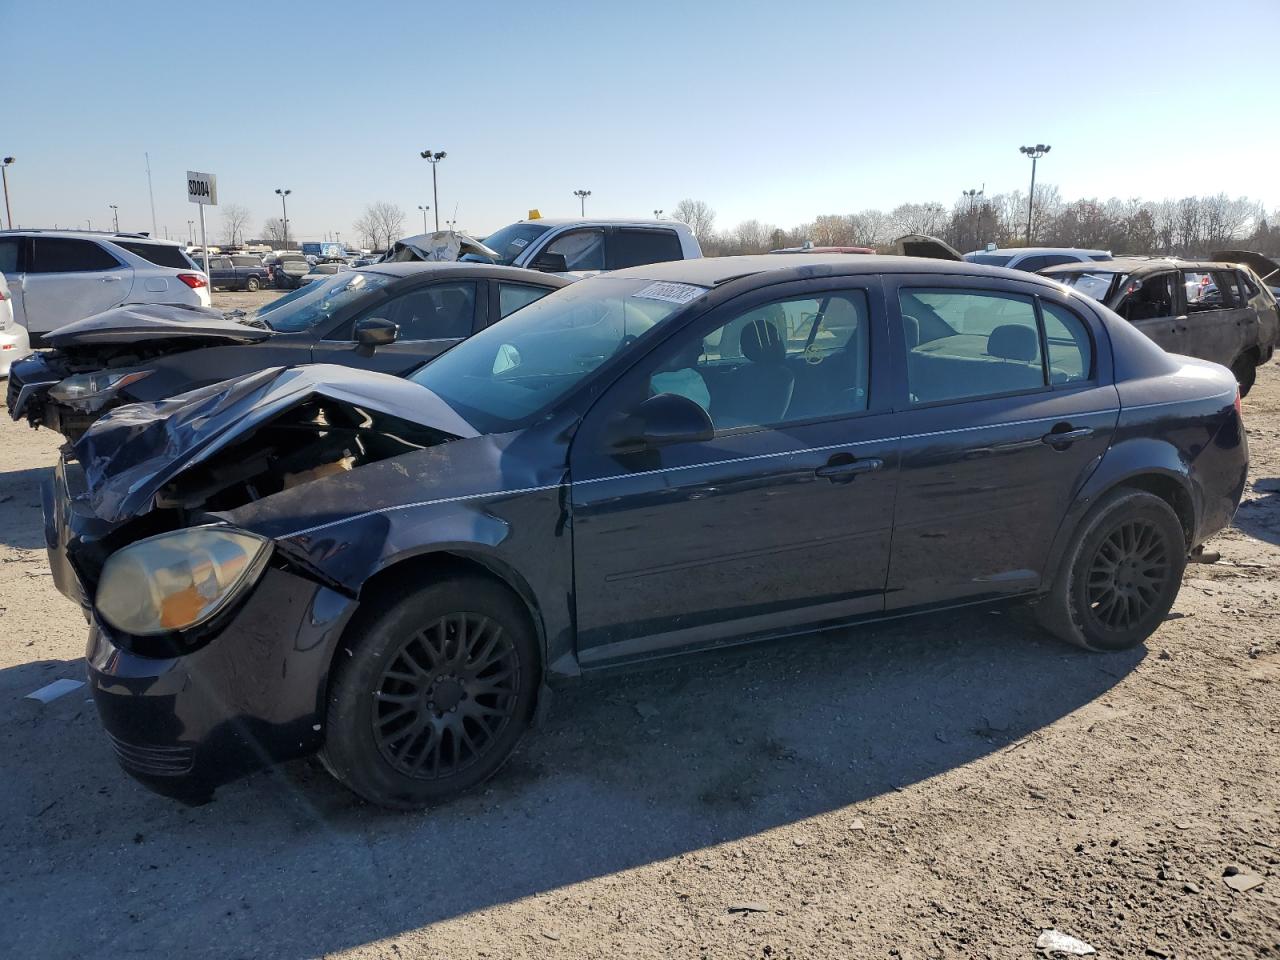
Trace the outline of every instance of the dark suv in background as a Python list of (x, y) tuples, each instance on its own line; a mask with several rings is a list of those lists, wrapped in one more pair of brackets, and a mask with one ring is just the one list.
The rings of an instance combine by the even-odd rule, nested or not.
[(1098, 263), (1062, 265), (1040, 271), (1042, 275), (1062, 282), (1110, 307), (1168, 352), (1215, 361), (1231, 368), (1244, 396), (1255, 380), (1256, 367), (1272, 358), (1280, 329), (1280, 313), (1275, 296), (1248, 267), (1227, 262), (1185, 260), (1173, 258), (1124, 257)]
[(268, 285), (268, 273), (261, 257), (253, 254), (226, 254), (209, 257), (209, 276), (212, 287), (219, 288), (253, 291)]

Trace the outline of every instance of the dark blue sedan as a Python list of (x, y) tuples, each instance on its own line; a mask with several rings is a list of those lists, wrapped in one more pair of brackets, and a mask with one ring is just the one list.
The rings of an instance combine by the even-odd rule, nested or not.
[(90, 613), (89, 678), (103, 720), (124, 768), (160, 792), (192, 797), (259, 765), (320, 752), (333, 773), (359, 795), (388, 806), (416, 807), (482, 782), (503, 764), (530, 723), (545, 684), (647, 658), (948, 607), (1013, 599), (1031, 601), (1045, 629), (1090, 651), (1129, 648), (1155, 632), (1174, 602), (1188, 556), (1232, 519), (1246, 479), (1247, 453), (1235, 380), (1225, 367), (1165, 353), (1106, 308), (1040, 276), (972, 264), (882, 257), (714, 258), (646, 266), (579, 281), (477, 334), (405, 380), (333, 365), (267, 370), (160, 403), (121, 407), (93, 425), (47, 491), (47, 531), (55, 581)]

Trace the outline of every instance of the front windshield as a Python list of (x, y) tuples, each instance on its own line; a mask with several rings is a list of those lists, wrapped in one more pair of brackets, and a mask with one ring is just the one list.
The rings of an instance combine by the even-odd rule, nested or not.
[(505, 432), (528, 422), (563, 398), (601, 364), (675, 312), (706, 292), (706, 288), (687, 284), (603, 277), (577, 282), (523, 308), (467, 340), (411, 375), (409, 379), (432, 390), (481, 433)]
[(979, 254), (973, 254), (966, 257), (970, 262), (983, 265), (998, 266), (1005, 266), (1013, 259), (1013, 255)]
[(1050, 275), (1051, 279), (1058, 280), (1074, 290), (1100, 302), (1104, 304), (1117, 274), (1112, 272), (1090, 271), (1077, 273)]
[(484, 245), (495, 251), (499, 257), (495, 260), (475, 254), (467, 254), (459, 258), (465, 261), (482, 262), (492, 262), (503, 265), (510, 265), (521, 255), (531, 242), (549, 230), (549, 226), (533, 223), (524, 222), (512, 224), (499, 230), (483, 240)]
[(273, 330), (280, 332), (301, 332), (325, 320), (350, 301), (394, 281), (394, 277), (379, 273), (345, 272), (329, 279), (311, 283), (259, 310), (254, 316)]

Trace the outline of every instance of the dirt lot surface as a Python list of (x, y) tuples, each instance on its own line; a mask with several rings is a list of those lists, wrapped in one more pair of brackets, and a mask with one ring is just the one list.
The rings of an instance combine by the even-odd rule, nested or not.
[(1018, 614), (975, 611), (758, 646), (564, 690), (510, 767), (485, 790), (421, 815), (386, 814), (358, 803), (309, 761), (222, 788), (210, 805), (189, 809), (148, 793), (118, 771), (83, 688), (43, 706), (23, 696), (57, 678), (81, 678), (85, 625), (76, 607), (53, 591), (43, 552), (37, 485), (57, 455), (55, 435), (0, 421), (0, 956), (19, 957), (558, 957), (820, 958), (1031, 957), (1042, 931), (1053, 928), (1092, 944), (1100, 957), (1280, 958), (1280, 367), (1269, 366), (1244, 404), (1254, 465), (1236, 526), (1214, 541), (1224, 561), (1190, 568), (1174, 614), (1143, 649), (1109, 656), (1082, 654), (1035, 634)]

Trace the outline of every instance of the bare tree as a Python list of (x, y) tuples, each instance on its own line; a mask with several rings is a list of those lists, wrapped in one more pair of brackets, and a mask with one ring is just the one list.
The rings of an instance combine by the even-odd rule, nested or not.
[(235, 245), (238, 239), (243, 242), (245, 229), (248, 225), (251, 217), (250, 211), (243, 206), (236, 204), (228, 204), (221, 208), (221, 215), (224, 241), (229, 245)]
[(686, 223), (700, 242), (705, 238), (710, 239), (713, 231), (715, 219), (715, 211), (703, 201), (688, 199), (683, 199), (676, 205), (671, 214), (672, 218)]
[(278, 248), (282, 247), (286, 236), (284, 224), (280, 218), (273, 217), (268, 219), (265, 223), (263, 229), (264, 236), (271, 244), (274, 248)]
[(403, 209), (396, 204), (380, 201), (367, 207), (361, 217), (357, 219), (353, 225), (355, 231), (368, 245), (377, 249), (389, 249), (395, 241), (402, 237), (406, 215)]
[(947, 221), (948, 215), (944, 205), (935, 202), (901, 204), (890, 213), (889, 217), (900, 234), (914, 233), (932, 235), (940, 232)]

